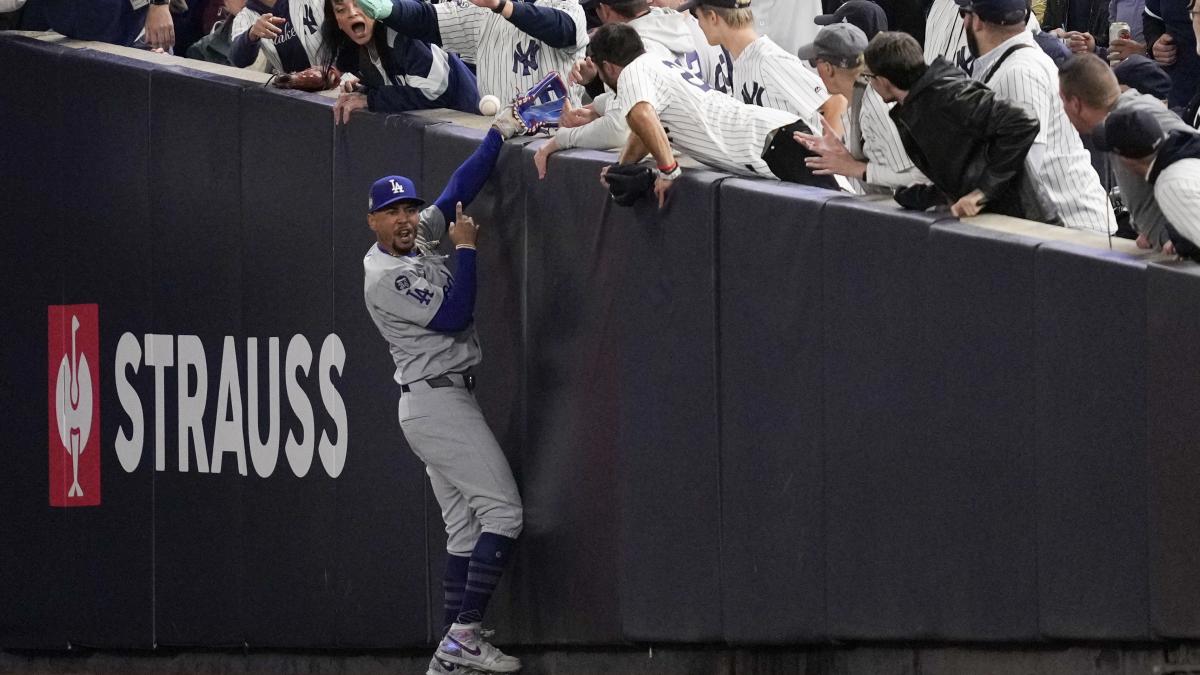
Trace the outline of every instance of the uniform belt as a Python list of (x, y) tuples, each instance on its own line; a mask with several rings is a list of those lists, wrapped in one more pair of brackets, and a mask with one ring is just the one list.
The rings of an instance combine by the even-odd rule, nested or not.
[(463, 387), (469, 391), (473, 391), (475, 384), (474, 374), (468, 371), (464, 373), (452, 373), (413, 382), (408, 385), (401, 385), (401, 393), (448, 387)]

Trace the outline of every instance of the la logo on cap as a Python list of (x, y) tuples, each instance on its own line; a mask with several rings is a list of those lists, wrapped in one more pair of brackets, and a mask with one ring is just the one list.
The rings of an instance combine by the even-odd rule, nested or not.
[(404, 186), (400, 184), (394, 179), (390, 179), (390, 182), (393, 194), (404, 194)]

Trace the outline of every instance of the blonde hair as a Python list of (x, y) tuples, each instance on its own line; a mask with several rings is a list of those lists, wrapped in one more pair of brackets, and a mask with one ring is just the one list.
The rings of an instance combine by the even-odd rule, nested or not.
[(754, 21), (753, 11), (749, 8), (736, 9), (719, 7), (714, 7), (706, 5), (702, 7), (704, 11), (712, 11), (720, 18), (731, 28), (741, 28), (747, 26), (752, 25)]

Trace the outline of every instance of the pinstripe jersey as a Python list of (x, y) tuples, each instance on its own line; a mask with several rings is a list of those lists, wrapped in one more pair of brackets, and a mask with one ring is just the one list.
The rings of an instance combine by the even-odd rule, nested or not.
[(1179, 233), (1192, 242), (1200, 245), (1200, 159), (1187, 158), (1175, 161), (1158, 175), (1154, 185), (1155, 199), (1166, 218)]
[[(718, 45), (714, 46), (709, 44), (697, 20), (689, 14), (684, 14), (694, 42), (699, 69), (706, 83), (715, 90), (731, 96), (735, 95), (733, 84), (733, 59), (730, 53), (722, 46)], [(688, 67), (695, 70), (689, 62)]]
[(774, 177), (767, 164), (761, 157), (768, 133), (776, 129), (794, 123), (797, 119), (796, 115), (782, 111), (743, 104), (712, 89), (692, 73), (672, 61), (665, 61), (645, 53), (625, 67), (618, 78), (617, 94), (618, 104), (626, 114), (640, 102), (646, 102), (655, 110), (673, 146), (704, 164), (744, 176)]
[[(495, 95), (505, 103), (527, 91), (552, 70), (559, 73), (565, 81), (575, 61), (583, 57), (588, 40), (585, 11), (577, 0), (538, 0), (537, 5), (566, 12), (575, 24), (576, 44), (566, 48), (554, 48), (526, 34), (502, 16), (464, 0), (448, 0), (435, 5), (442, 45), (446, 50), (458, 54), (464, 61), (475, 65), (480, 96)], [(577, 104), (583, 88), (571, 85), (572, 97)]]
[[(926, 20), (926, 27), (924, 53), (926, 63), (931, 64), (936, 57), (943, 56), (946, 60), (967, 72), (972, 73), (971, 63), (974, 59), (969, 50), (963, 21), (959, 14), (959, 7), (955, 0), (934, 0)], [(1027, 24), (1030, 30), (1041, 31), (1036, 18), (1031, 11)]]
[(1116, 231), (1115, 217), (1105, 191), (1078, 134), (1067, 117), (1058, 93), (1058, 71), (1052, 59), (1039, 49), (1030, 32), (1024, 31), (1002, 43), (976, 60), (974, 78), (983, 81), (994, 65), (1009, 48), (1019, 44), (1029, 45), (1013, 52), (999, 67), (987, 83), (999, 99), (1019, 105), (1038, 120), (1040, 128), (1026, 161), (1057, 209), (1067, 227), (1109, 233)]
[(801, 118), (814, 130), (822, 129), (818, 109), (829, 99), (829, 94), (818, 76), (804, 66), (798, 57), (785, 51), (770, 38), (764, 35), (749, 45), (734, 61), (733, 78), (735, 97), (740, 97), (743, 103), (787, 111)]
[[(887, 188), (898, 188), (929, 181), (913, 163), (907, 154), (894, 122), (889, 115), (892, 105), (885, 102), (872, 86), (866, 85), (859, 114), (854, 120), (852, 105), (842, 116), (845, 144), (855, 158), (868, 163), (865, 180), (852, 182)], [(879, 190), (863, 190), (871, 193)], [(861, 136), (861, 143), (856, 136)]]

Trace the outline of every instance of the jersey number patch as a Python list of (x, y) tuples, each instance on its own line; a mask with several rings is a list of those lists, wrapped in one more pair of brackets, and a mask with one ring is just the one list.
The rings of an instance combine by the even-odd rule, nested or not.
[(693, 72), (684, 68), (677, 61), (662, 61), (665, 65), (678, 72), (687, 83), (704, 91), (708, 91), (712, 88)]
[(429, 305), (434, 296), (434, 291), (424, 289), (412, 288), (405, 294), (407, 295), (423, 305)]

